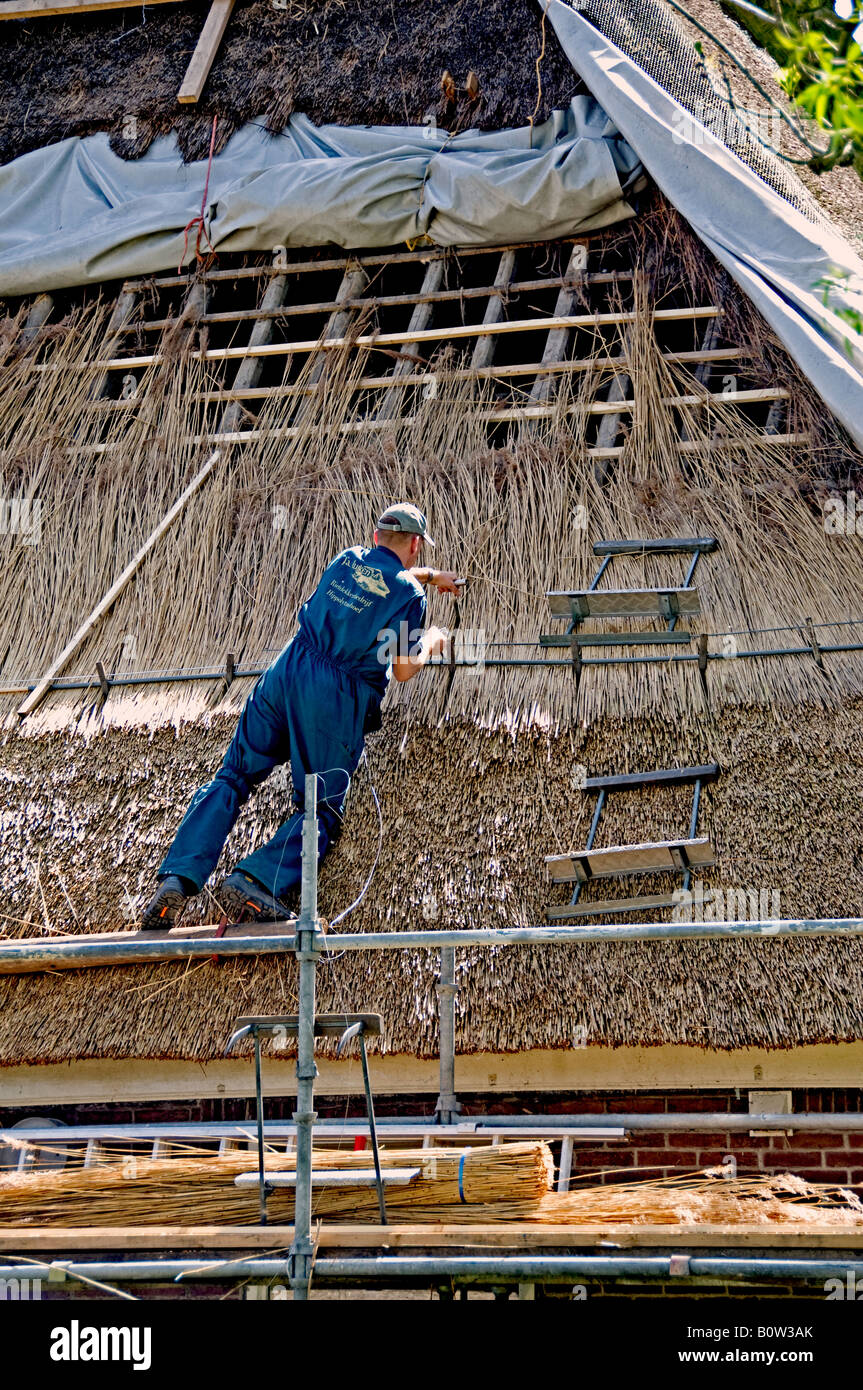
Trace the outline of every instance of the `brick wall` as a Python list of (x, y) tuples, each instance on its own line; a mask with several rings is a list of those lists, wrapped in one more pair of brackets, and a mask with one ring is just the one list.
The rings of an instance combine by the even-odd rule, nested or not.
[[(597, 1174), (597, 1181), (626, 1181), (633, 1169), (651, 1168), (658, 1177), (718, 1164), (729, 1153), (736, 1158), (739, 1172), (793, 1172), (815, 1182), (863, 1185), (863, 1133), (804, 1132), (786, 1136), (781, 1133), (753, 1137), (748, 1133), (639, 1131), (617, 1141), (575, 1141), (573, 1172)], [(731, 1090), (704, 1092), (565, 1093), (561, 1094), (461, 1095), (465, 1116), (481, 1113), (498, 1115), (535, 1113), (584, 1114), (596, 1116), (598, 1126), (622, 1113), (721, 1112), (747, 1114), (747, 1092)], [(241, 1099), (119, 1105), (87, 1105), (41, 1108), (38, 1113), (70, 1124), (213, 1120), (248, 1120), (254, 1117), (254, 1101)], [(791, 1092), (794, 1112), (863, 1112), (863, 1089), (800, 1089)], [(315, 1101), (319, 1116), (329, 1118), (362, 1118), (365, 1112), (362, 1098), (321, 1097)], [(430, 1114), (429, 1096), (382, 1097), (375, 1105), (378, 1115)], [(267, 1118), (290, 1119), (295, 1105), (294, 1097), (266, 1099)], [(35, 1112), (31, 1108), (0, 1108), (0, 1124), (6, 1126)]]

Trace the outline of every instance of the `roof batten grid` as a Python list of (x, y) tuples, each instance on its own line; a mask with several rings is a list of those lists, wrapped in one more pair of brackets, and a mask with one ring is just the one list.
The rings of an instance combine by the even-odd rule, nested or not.
[[(250, 355), (288, 355), (292, 353), (316, 353), (322, 350), (338, 350), (346, 348), (372, 348), (387, 346), (409, 346), (442, 341), (451, 337), (468, 338), (490, 334), (508, 334), (541, 329), (549, 331), (579, 328), (612, 327), (635, 321), (635, 314), (608, 313), (531, 319), (440, 329), (407, 330), (400, 332), (364, 334), (352, 339), (344, 337), (300, 340), (291, 342), (240, 347), (206, 349), (199, 354), (202, 361), (224, 361), (240, 359)], [(160, 353), (97, 361), (94, 365), (103, 370), (125, 370), (161, 364), (165, 359)], [(678, 320), (689, 321), (713, 316), (719, 311), (715, 305), (676, 309), (657, 309), (653, 316), (656, 322)], [(50, 371), (50, 364), (41, 364), (40, 370)]]

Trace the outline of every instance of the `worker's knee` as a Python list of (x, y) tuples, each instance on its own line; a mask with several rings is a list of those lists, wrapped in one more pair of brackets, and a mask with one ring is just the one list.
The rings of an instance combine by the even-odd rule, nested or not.
[(236, 796), (241, 805), (245, 804), (254, 788), (262, 781), (265, 774), (256, 776), (244, 770), (229, 766), (223, 765), (215, 775), (214, 784), (220, 783), (230, 789)]

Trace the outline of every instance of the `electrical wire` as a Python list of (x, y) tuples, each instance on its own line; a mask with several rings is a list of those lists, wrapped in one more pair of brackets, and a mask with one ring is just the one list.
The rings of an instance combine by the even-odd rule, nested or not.
[[(360, 760), (365, 763), (371, 792), (377, 813), (379, 824), (379, 836), (377, 849), (372, 867), (358, 896), (351, 905), (331, 920), (330, 926), (336, 926), (360, 905), (368, 893), (378, 867), (382, 850), (384, 835), (384, 826), (382, 813), (378, 796), (372, 778), (365, 749)], [(336, 956), (328, 959), (334, 960), (340, 957)]]

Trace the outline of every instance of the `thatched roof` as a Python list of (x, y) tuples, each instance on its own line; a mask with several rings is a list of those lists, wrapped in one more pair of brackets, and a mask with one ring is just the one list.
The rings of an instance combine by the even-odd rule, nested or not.
[[(771, 334), (659, 199), (635, 223), (591, 241), (596, 266), (626, 267), (626, 319), (579, 348), (589, 366), (565, 381), (545, 419), (493, 439), (477, 422), (477, 384), (458, 377), (446, 350), (430, 359), (438, 389), (409, 417), (370, 437), (343, 435), (368, 358), (345, 353), (293, 438), (278, 434), (296, 403), (276, 394), (244, 417), (255, 437), (226, 449), (222, 466), (80, 652), (68, 674), (91, 679), (98, 659), (114, 671), (220, 669), (230, 649), (242, 667), (266, 664), (290, 634), (296, 609), (335, 550), (364, 538), (381, 499), (412, 494), (434, 518), (441, 554), (470, 574), (462, 622), (497, 643), (534, 643), (544, 627), (545, 589), (586, 586), (595, 567), (591, 544), (602, 537), (714, 534), (721, 544), (697, 576), (711, 655), (732, 635), (770, 648), (798, 642), (813, 619), (823, 645), (850, 641), (863, 612), (858, 536), (825, 533), (821, 500), (860, 481), (863, 462)], [(709, 885), (780, 892), (783, 915), (845, 915), (856, 908), (863, 874), (859, 806), (863, 653), (852, 653), (711, 663), (707, 704), (694, 667), (589, 668), (577, 688), (569, 672), (516, 667), (447, 676), (430, 672), (391, 701), (385, 729), (370, 744), (370, 772), (384, 809), (385, 851), (368, 897), (346, 924), (355, 930), (440, 923), (475, 926), (540, 922), (550, 898), (542, 856), (584, 843), (593, 803), (573, 786), (574, 763), (598, 774), (717, 760), (724, 773), (705, 798), (705, 821), (720, 851)], [(0, 455), (5, 493), (44, 500), (40, 545), (11, 544), (0, 572), (2, 680), (38, 676), (190, 479), (213, 415), (203, 398), (232, 384), (194, 351), (208, 330), (222, 344), (237, 330), (187, 319), (113, 351), (159, 346), (161, 359), (130, 407), (113, 391), (94, 408), (110, 306), (67, 296), (60, 319), (27, 345), (16, 306), (0, 333)], [(21, 733), (8, 696), (0, 768), (6, 794), (0, 832), (0, 912), (16, 934), (117, 925), (146, 890), (190, 794), (216, 767), (249, 681), (119, 688), (55, 694)], [(331, 29), (311, 39), (308, 6), (238, 8), (242, 44), (232, 58), (232, 30), (199, 113), (178, 115), (172, 104), (186, 54), (170, 48), (183, 10), (150, 12), (143, 32), (118, 17), (90, 20), (89, 47), (51, 41), (57, 63), (87, 62), (88, 77), (125, 22), (125, 64), (105, 69), (104, 110), (74, 111), (72, 67), (26, 122), (36, 144), (75, 130), (116, 127), (121, 113), (141, 109), (151, 132), (176, 124), (186, 155), (198, 154), (216, 108), (222, 136), (253, 114), (285, 118), (293, 100), (317, 120), (396, 120), (420, 118), (437, 99), (438, 68), (477, 70), (489, 104), (454, 117), (494, 125), (524, 122), (535, 107), (534, 5), (397, 6), (387, 54), (360, 46), (348, 4), (323, 4)], [(863, 1037), (863, 947), (852, 940), (470, 951), (460, 961), (460, 1051), (571, 1047), (574, 1034), (590, 1045), (788, 1046)], [(295, 1002), (295, 966), (289, 959), (0, 979), (0, 1063), (127, 1057), (217, 1058), (238, 1011), (288, 1011)], [(435, 959), (404, 954), (335, 960), (321, 971), (320, 1007), (384, 1009), (387, 1049), (430, 1056), (436, 1047)], [(721, 397), (722, 369), (700, 376), (664, 349), (699, 346), (691, 325), (660, 345), (652, 310), (721, 304), (715, 343), (733, 346), (736, 385), (779, 396), (749, 407)], [(321, 909), (330, 915), (352, 900), (373, 860), (378, 832), (364, 771), (358, 775), (343, 836), (322, 872)], [(602, 826), (605, 844), (682, 832), (686, 795), (616, 802)], [(606, 402), (615, 374), (607, 358), (626, 348), (633, 399), (607, 467), (594, 458), (597, 401)], [(288, 806), (288, 789), (269, 783), (247, 809), (226, 852), (226, 866), (273, 830)], [(287, 98), (283, 52), (269, 37), (272, 23), (296, 25), (297, 85)], [(551, 46), (542, 88), (549, 106), (565, 103), (573, 87)], [(668, 564), (621, 563), (621, 584), (667, 583)], [(150, 317), (174, 315), (173, 291), (150, 286)], [(46, 78), (47, 48), (31, 45), (33, 81)], [(207, 293), (206, 276), (177, 288)], [(0, 32), (0, 53), (20, 59)]]
[[(144, 25), (136, 11), (76, 15), (61, 25), (54, 19), (0, 27), (0, 72), (8, 98), (0, 115), (0, 157), (2, 161), (73, 134), (111, 131), (119, 154), (141, 155), (156, 135), (176, 130), (185, 159), (207, 157), (213, 116), (219, 115), (218, 148), (246, 121), (263, 118), (271, 130), (280, 130), (295, 109), (319, 124), (396, 124), (421, 122), (428, 112), (436, 112), (440, 124), (491, 129), (527, 123), (532, 114), (541, 121), (556, 107), (566, 106), (579, 85), (576, 76), (553, 34), (548, 34), (541, 95), (537, 91), (535, 63), (540, 45), (540, 12), (534, 0), (427, 0), (423, 5), (399, 2), (375, 9), (357, 0), (291, 0), (279, 8), (265, 0), (237, 4), (200, 104), (191, 108), (177, 105), (177, 92), (209, 7), (199, 3), (150, 8)], [(449, 69), (460, 91), (453, 107), (442, 100), (441, 77)], [(472, 69), (480, 78), (482, 98), (472, 103), (463, 87)], [(138, 118), (135, 138), (122, 133), (130, 115)]]
[[(427, 0), (422, 6), (399, 0), (374, 10), (356, 0), (290, 0), (278, 9), (266, 0), (242, 0), (236, 6), (199, 104), (179, 107), (175, 98), (208, 9), (203, 3), (149, 8), (145, 21), (133, 10), (4, 23), (0, 27), (0, 76), (5, 96), (0, 118), (0, 163), (69, 136), (108, 131), (115, 151), (131, 159), (141, 155), (157, 135), (175, 131), (184, 159), (206, 158), (214, 115), (218, 116), (217, 149), (246, 121), (262, 119), (273, 132), (282, 128), (293, 111), (302, 111), (317, 124), (416, 123), (432, 114), (442, 127), (493, 129), (546, 119), (552, 109), (567, 105), (580, 84), (536, 0)], [(779, 101), (776, 65), (717, 0), (692, 0), (688, 7), (707, 34), (656, 0), (587, 0), (582, 13), (684, 104), (702, 117), (726, 113), (729, 85), (738, 111), (762, 110), (763, 98), (709, 36), (715, 35)], [(814, 197), (854, 240), (860, 237), (863, 185), (853, 169), (836, 169), (820, 174), (783, 163), (765, 151), (760, 139), (743, 138), (739, 152), (772, 184), (799, 205)], [(442, 98), (441, 77), (449, 70), (458, 89), (455, 102)], [(798, 157), (804, 152), (784, 129), (782, 154)], [(473, 100), (463, 86), (470, 71), (478, 75), (481, 93)]]
[[(515, 739), (459, 721), (436, 729), (396, 715), (369, 744), (369, 773), (380, 798), (385, 828), (384, 853), (368, 897), (344, 924), (345, 931), (541, 923), (551, 892), (544, 880), (543, 855), (584, 843), (594, 799), (572, 788), (576, 763), (597, 774), (717, 759), (723, 773), (706, 793), (702, 825), (718, 847), (718, 865), (704, 877), (708, 885), (779, 891), (782, 915), (846, 915), (863, 895), (859, 792), (863, 769), (859, 698), (829, 712), (809, 706), (789, 714), (754, 706), (687, 720), (599, 721), (549, 740), (538, 731)], [(823, 938), (818, 940), (475, 949), (458, 953), (458, 1048), (463, 1052), (572, 1047), (573, 1041), (614, 1046), (677, 1043), (723, 1049), (844, 1041), (863, 1037), (863, 942)], [(68, 926), (73, 905), (81, 926), (117, 922), (123, 900), (145, 886), (190, 793), (216, 767), (233, 724), (224, 716), (209, 726), (107, 731), (85, 743), (79, 734), (8, 738), (4, 746), (3, 909), (28, 932)], [(0, 978), (0, 1062), (55, 1062), (83, 1058), (218, 1058), (239, 1012), (289, 1012), (296, 1006), (296, 969), (293, 961), (242, 961)], [(386, 1016), (386, 1049), (428, 1057), (436, 1048), (435, 952), (348, 954), (319, 970), (320, 1008), (379, 1009)], [(365, 770), (359, 771), (343, 833), (321, 873), (320, 911), (332, 916), (353, 901), (374, 860), (378, 831)], [(611, 798), (601, 834), (604, 844), (681, 833), (688, 815), (687, 790)], [(287, 809), (287, 793), (266, 783), (236, 829), (223, 863), (270, 833)]]

